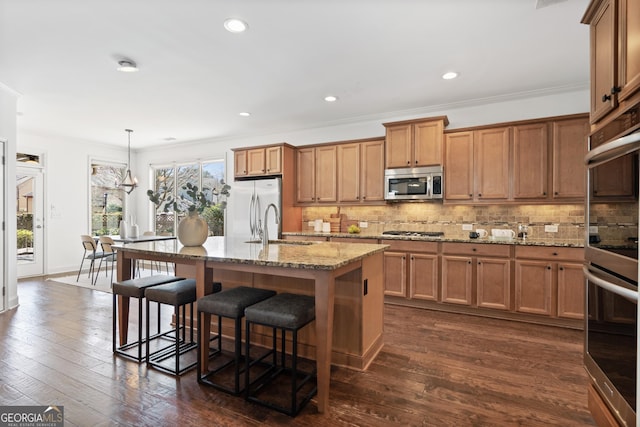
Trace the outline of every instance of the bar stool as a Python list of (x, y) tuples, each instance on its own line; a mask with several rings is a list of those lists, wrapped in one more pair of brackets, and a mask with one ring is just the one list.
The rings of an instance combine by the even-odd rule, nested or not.
[[(273, 344), (271, 349), (255, 360), (249, 360), (245, 372), (245, 399), (292, 416), (297, 415), (304, 406), (317, 392), (317, 382), (298, 402), (298, 395), (307, 382), (316, 380), (316, 369), (309, 373), (298, 370), (297, 349), (297, 335), (299, 330), (315, 319), (315, 303), (313, 297), (294, 294), (282, 293), (246, 308), (245, 312), (246, 326), (246, 355), (250, 355), (250, 333), (252, 324), (257, 324), (273, 328)], [(283, 373), (291, 374), (290, 406), (286, 407), (259, 397), (267, 394), (277, 397), (279, 393), (275, 392), (267, 393), (270, 384)], [(292, 347), (291, 366), (287, 367), (285, 363), (285, 357), (286, 331), (292, 331)], [(257, 364), (266, 365), (267, 369), (255, 379), (251, 381), (250, 369)], [(278, 366), (277, 358), (277, 329), (282, 330), (281, 341), (281, 361)], [(270, 355), (274, 356), (271, 364), (264, 361)], [(298, 376), (303, 377), (298, 383)]]
[[(208, 340), (206, 344), (201, 341), (200, 334), (198, 334), (198, 356), (197, 360), (198, 382), (212, 386), (220, 390), (236, 395), (241, 393), (242, 389), (240, 383), (240, 369), (242, 361), (242, 320), (246, 308), (275, 295), (276, 291), (240, 286), (217, 293), (207, 295), (197, 300), (198, 318), (198, 331), (204, 320), (205, 314), (217, 316), (218, 329), (216, 336)], [(209, 371), (209, 359), (215, 356), (223, 356), (222, 343), (222, 317), (233, 319), (235, 323), (234, 351), (232, 358), (213, 369)], [(229, 388), (212, 378), (230, 366), (234, 365), (234, 386)], [(203, 364), (202, 358), (202, 346), (217, 340), (217, 348)]]
[[(196, 366), (196, 360), (180, 368), (180, 358), (198, 346), (193, 337), (193, 304), (196, 300), (196, 282), (193, 278), (177, 281), (145, 289), (147, 309), (146, 313), (147, 317), (146, 331), (149, 337), (149, 305), (151, 301), (174, 306), (175, 328), (160, 334), (160, 338), (168, 337), (173, 332), (175, 333), (171, 344), (150, 353), (150, 340), (146, 339), (146, 361), (147, 365), (167, 373), (179, 376)], [(186, 304), (190, 305), (190, 334), (188, 342), (186, 338)], [(175, 357), (175, 366), (169, 367), (164, 361)], [(213, 283), (213, 292), (220, 292), (220, 283)], [(180, 308), (182, 308), (182, 324), (180, 327)], [(182, 337), (179, 336), (182, 330)]]
[[(184, 279), (185, 278), (165, 275), (156, 275), (154, 276), (130, 279), (119, 282), (113, 282), (112, 288), (113, 296), (112, 349), (113, 352), (124, 357), (135, 360), (139, 363), (142, 361), (142, 345), (144, 341), (142, 337), (143, 301), (145, 289), (154, 286), (156, 286)], [(117, 296), (138, 298), (138, 337), (137, 341), (117, 346), (116, 342)], [(138, 350), (137, 357), (127, 351), (137, 346)], [(124, 321), (128, 323), (128, 314), (127, 312)], [(158, 310), (158, 324), (160, 316), (160, 310)]]

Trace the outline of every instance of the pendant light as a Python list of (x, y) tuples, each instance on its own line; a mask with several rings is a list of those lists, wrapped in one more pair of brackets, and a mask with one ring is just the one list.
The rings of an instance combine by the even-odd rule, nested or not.
[(130, 156), (131, 152), (130, 147), (130, 135), (133, 130), (129, 129), (124, 129), (128, 134), (128, 160), (126, 173), (124, 178), (122, 182), (118, 186), (124, 189), (127, 194), (130, 194), (137, 186), (137, 178), (133, 177), (132, 176), (130, 168)]

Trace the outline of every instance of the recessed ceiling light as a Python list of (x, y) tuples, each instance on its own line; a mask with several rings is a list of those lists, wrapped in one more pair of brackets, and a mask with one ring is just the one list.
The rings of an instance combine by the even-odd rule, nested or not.
[(118, 66), (117, 70), (123, 72), (136, 72), (140, 70), (137, 67), (135, 62), (130, 60), (122, 60), (118, 62)]
[(337, 96), (329, 95), (324, 98), (324, 100), (327, 102), (334, 102), (338, 100), (338, 98)]
[(245, 22), (239, 19), (235, 18), (230, 18), (226, 20), (225, 19), (224, 25), (225, 29), (230, 32), (235, 33), (240, 33), (246, 31), (248, 28), (248, 24)]
[(243, 117), (247, 117), (251, 116), (251, 113), (249, 112), (240, 112), (239, 115)]
[(457, 72), (448, 72), (442, 75), (443, 80), (444, 79), (447, 80), (454, 79), (459, 76)]

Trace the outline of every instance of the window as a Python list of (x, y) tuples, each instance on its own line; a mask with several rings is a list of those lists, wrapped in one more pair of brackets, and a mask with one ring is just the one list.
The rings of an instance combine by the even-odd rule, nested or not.
[[(224, 179), (224, 160), (212, 160), (212, 161), (193, 163), (170, 166), (156, 166), (152, 167), (154, 179), (154, 190), (160, 197), (154, 213), (155, 229), (156, 234), (175, 234), (178, 222), (187, 215), (186, 210), (188, 203), (182, 199), (186, 192), (184, 188), (188, 183), (195, 185), (212, 201), (216, 204), (203, 210), (202, 216), (207, 222), (209, 226), (209, 235), (224, 235), (224, 213), (215, 194), (222, 186)], [(170, 205), (165, 213), (165, 207), (170, 199), (176, 200), (180, 213), (175, 213)]]
[(112, 235), (119, 234), (119, 223), (123, 219), (125, 195), (124, 189), (118, 188), (118, 183), (121, 182), (126, 172), (126, 165), (115, 165), (92, 163), (91, 180), (91, 234), (95, 236), (104, 235)]

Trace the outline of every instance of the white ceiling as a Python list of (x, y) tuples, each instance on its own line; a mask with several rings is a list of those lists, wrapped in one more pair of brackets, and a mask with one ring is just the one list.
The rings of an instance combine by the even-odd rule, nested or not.
[[(176, 138), (177, 142), (207, 138), (220, 139), (309, 128), (396, 115), (430, 107), (459, 105), (588, 88), (589, 72), (589, 27), (579, 23), (589, 0), (569, 0), (536, 9), (536, 0), (53, 0), (0, 0), (0, 85), (19, 93), (18, 134), (25, 132), (76, 138), (126, 146), (125, 128), (133, 128), (132, 149), (167, 144), (166, 138)], [(227, 17), (240, 17), (250, 25), (244, 34), (231, 34), (222, 27)], [(116, 72), (117, 61), (124, 58), (135, 60), (141, 70), (136, 73)], [(444, 81), (440, 76), (451, 69), (460, 73), (458, 80)], [(330, 104), (322, 99), (332, 93), (340, 100)], [(237, 114), (248, 110), (253, 116), (244, 119)]]

